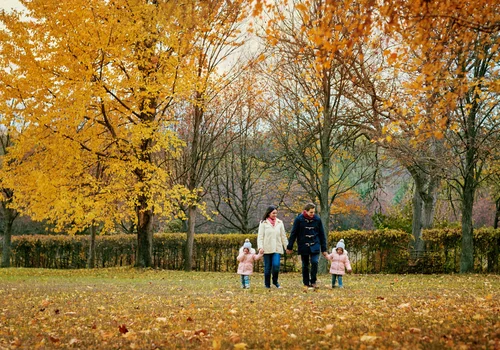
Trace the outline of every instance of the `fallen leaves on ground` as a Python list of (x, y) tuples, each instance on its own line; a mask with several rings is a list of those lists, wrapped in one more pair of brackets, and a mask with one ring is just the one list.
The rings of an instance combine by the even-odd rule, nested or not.
[(239, 275), (228, 273), (212, 273), (145, 270), (120, 268), (112, 269), (63, 271), (59, 270), (0, 269), (0, 349), (34, 348), (159, 349), (163, 348), (210, 349), (254, 349), (277, 348), (285, 349), (378, 348), (465, 348), (500, 348), (500, 276), (490, 275), (346, 275), (344, 289), (328, 289), (330, 275), (320, 275), (323, 284), (316, 291), (303, 290), (300, 274), (281, 274), (280, 282), (284, 288), (267, 290), (263, 286), (263, 275), (253, 274), (251, 290), (239, 289)]

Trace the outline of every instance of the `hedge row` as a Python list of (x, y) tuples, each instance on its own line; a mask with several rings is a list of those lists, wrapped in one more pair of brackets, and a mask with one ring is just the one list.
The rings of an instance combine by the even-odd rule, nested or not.
[[(460, 268), (461, 240), (461, 228), (445, 228), (441, 229), (432, 229), (423, 231), (423, 237), (426, 243), (426, 253), (429, 257), (429, 260), (436, 260), (435, 264), (441, 266), (441, 271), (446, 273), (455, 272), (459, 272)], [(474, 229), (473, 233), (474, 251), (474, 268), (476, 272), (489, 272), (500, 273), (500, 263), (499, 259), (500, 243), (500, 229), (495, 229), (489, 228)]]
[[(339, 239), (343, 238), (355, 273), (405, 273), (409, 272), (428, 273), (459, 272), (460, 254), (460, 229), (455, 229), (425, 230), (426, 250), (417, 256), (412, 256), (408, 248), (411, 242), (411, 235), (399, 230), (350, 231), (330, 232), (328, 239), (328, 245), (330, 252)], [(85, 236), (62, 236), (31, 235), (13, 237), (11, 266), (19, 267), (60, 268), (86, 268), (89, 245), (89, 238)], [(195, 241), (193, 269), (197, 271), (236, 271), (237, 263), (236, 259), (239, 249), (247, 237), (256, 248), (256, 234), (196, 234)], [(110, 267), (135, 264), (135, 257), (137, 244), (135, 235), (115, 235), (111, 236), (97, 236), (96, 241), (96, 267)], [(177, 233), (154, 234), (153, 245), (153, 262), (155, 268), (179, 270), (184, 268), (183, 254), (186, 235)], [(486, 229), (474, 230), (475, 258), (475, 267), (477, 272), (492, 271), (498, 273), (498, 244), (500, 240), (500, 230)], [(300, 260), (296, 255), (290, 256), (283, 255), (282, 272), (300, 270)], [(255, 265), (256, 271), (262, 271), (262, 260)], [(322, 261), (323, 271), (326, 271), (326, 262)]]

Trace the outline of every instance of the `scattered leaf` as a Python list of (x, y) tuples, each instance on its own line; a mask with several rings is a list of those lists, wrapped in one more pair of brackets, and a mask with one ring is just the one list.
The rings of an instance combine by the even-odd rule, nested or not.
[(53, 343), (59, 343), (60, 341), (61, 340), (57, 338), (52, 336), (49, 336), (49, 340)]
[(121, 324), (123, 325), (119, 325), (119, 331), (121, 334), (125, 334), (129, 331), (128, 330), (125, 324)]
[(360, 341), (363, 342), (370, 342), (368, 343), (374, 342), (377, 338), (377, 336), (369, 335), (363, 335), (362, 337), (361, 335)]
[(240, 335), (234, 332), (231, 332), (229, 336), (230, 341), (235, 344), (241, 342), (241, 338)]

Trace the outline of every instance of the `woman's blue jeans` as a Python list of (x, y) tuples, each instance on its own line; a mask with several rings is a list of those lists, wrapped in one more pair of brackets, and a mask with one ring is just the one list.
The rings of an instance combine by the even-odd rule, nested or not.
[(310, 286), (316, 284), (319, 258), (320, 252), (315, 254), (301, 255), (302, 265), (302, 272), (303, 282), (304, 286)]
[(264, 276), (265, 280), (264, 280), (266, 288), (270, 288), (271, 276), (272, 274), (272, 283), (277, 286), (279, 285), (278, 281), (278, 277), (280, 268), (280, 263), (281, 255), (278, 253), (273, 253), (269, 254), (264, 254)]

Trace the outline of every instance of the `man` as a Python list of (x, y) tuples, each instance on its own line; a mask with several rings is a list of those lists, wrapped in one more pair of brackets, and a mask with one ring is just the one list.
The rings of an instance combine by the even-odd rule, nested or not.
[(321, 252), (326, 258), (327, 254), (326, 238), (322, 222), (319, 216), (315, 214), (315, 205), (312, 203), (308, 203), (301, 214), (296, 217), (291, 232), (286, 252), (290, 254), (293, 252), (293, 245), (297, 240), (298, 249), (298, 253), (301, 257), (302, 265), (302, 274), (304, 286), (309, 287), (316, 288), (319, 256)]

